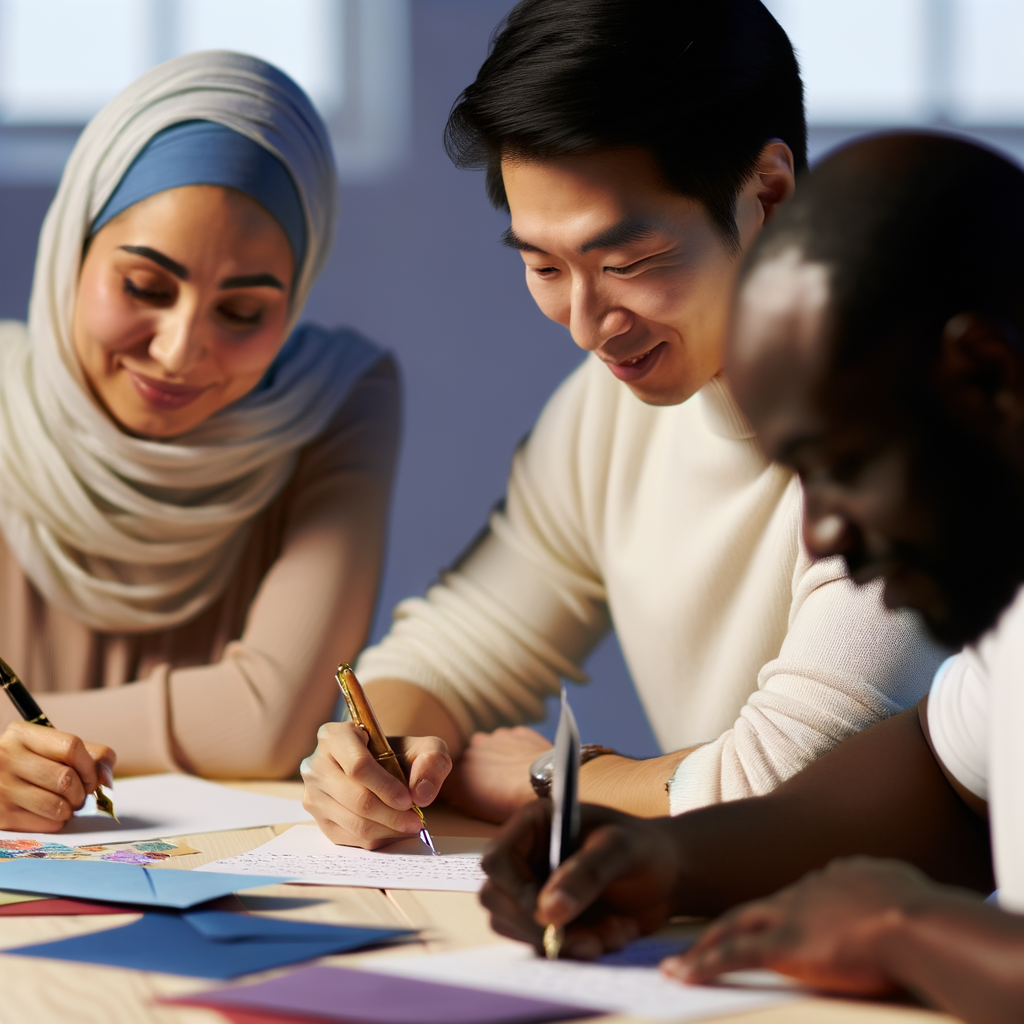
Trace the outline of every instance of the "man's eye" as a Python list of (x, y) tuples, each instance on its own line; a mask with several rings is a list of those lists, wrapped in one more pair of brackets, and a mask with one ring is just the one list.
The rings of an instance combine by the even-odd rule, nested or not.
[(172, 297), (168, 292), (157, 289), (149, 289), (138, 286), (131, 279), (126, 277), (124, 280), (124, 292), (134, 298), (150, 301), (166, 301)]
[(539, 267), (532, 268), (534, 272), (540, 275), (550, 275), (556, 272), (558, 268), (551, 266)]

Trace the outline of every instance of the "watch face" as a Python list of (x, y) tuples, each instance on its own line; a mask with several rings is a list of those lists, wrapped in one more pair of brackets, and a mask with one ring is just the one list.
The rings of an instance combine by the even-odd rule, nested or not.
[(529, 770), (531, 778), (549, 785), (553, 775), (555, 752), (554, 747), (540, 755), (535, 759), (531, 765)]

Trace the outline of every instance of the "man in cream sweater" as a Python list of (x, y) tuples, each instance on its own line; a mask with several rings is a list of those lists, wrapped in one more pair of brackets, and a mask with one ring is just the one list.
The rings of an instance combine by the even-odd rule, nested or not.
[(877, 588), (854, 589), (839, 558), (814, 564), (801, 547), (801, 491), (794, 475), (764, 459), (720, 374), (732, 285), (742, 257), (806, 163), (806, 137), (798, 66), (786, 35), (758, 0), (522, 0), (509, 15), (490, 55), (450, 116), (445, 142), (457, 164), (486, 166), (490, 200), (512, 214), (505, 241), (523, 254), (527, 284), (543, 313), (565, 326), (588, 357), (554, 395), (513, 463), (507, 495), (484, 535), (428, 595), (399, 604), (391, 634), (361, 657), (357, 670), (388, 733), (400, 737), (411, 784), (401, 786), (369, 758), (359, 731), (346, 722), (323, 726), (317, 752), (303, 764), (307, 806), (332, 840), (371, 847), (421, 827), (410, 804), (429, 804), (440, 791), (475, 813), (498, 820), (532, 797), (527, 767), (548, 742), (519, 724), (538, 719), (563, 678), (583, 682), (582, 662), (613, 627), (665, 756), (641, 762), (606, 753), (583, 765), (583, 798), (651, 816), (768, 791), (844, 738), (918, 701), (941, 657), (909, 615), (885, 610)]

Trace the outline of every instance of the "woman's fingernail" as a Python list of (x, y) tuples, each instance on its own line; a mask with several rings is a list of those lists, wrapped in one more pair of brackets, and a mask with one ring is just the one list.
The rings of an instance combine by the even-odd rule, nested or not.
[(420, 803), (426, 803), (430, 801), (435, 794), (435, 790), (433, 784), (424, 778), (417, 783), (415, 792), (416, 800)]

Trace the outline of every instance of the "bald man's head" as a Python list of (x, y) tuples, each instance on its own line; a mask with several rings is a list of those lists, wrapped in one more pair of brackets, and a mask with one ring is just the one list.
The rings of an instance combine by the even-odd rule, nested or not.
[(811, 173), (755, 246), (742, 275), (726, 369), (736, 395), (768, 454), (798, 469), (806, 487), (808, 545), (816, 555), (842, 553), (858, 583), (884, 575), (888, 604), (917, 607), (940, 639), (957, 644), (973, 639), (992, 623), (1024, 579), (1024, 215), (1024, 173), (997, 155), (960, 140), (928, 135), (897, 135), (861, 141), (830, 157)]

